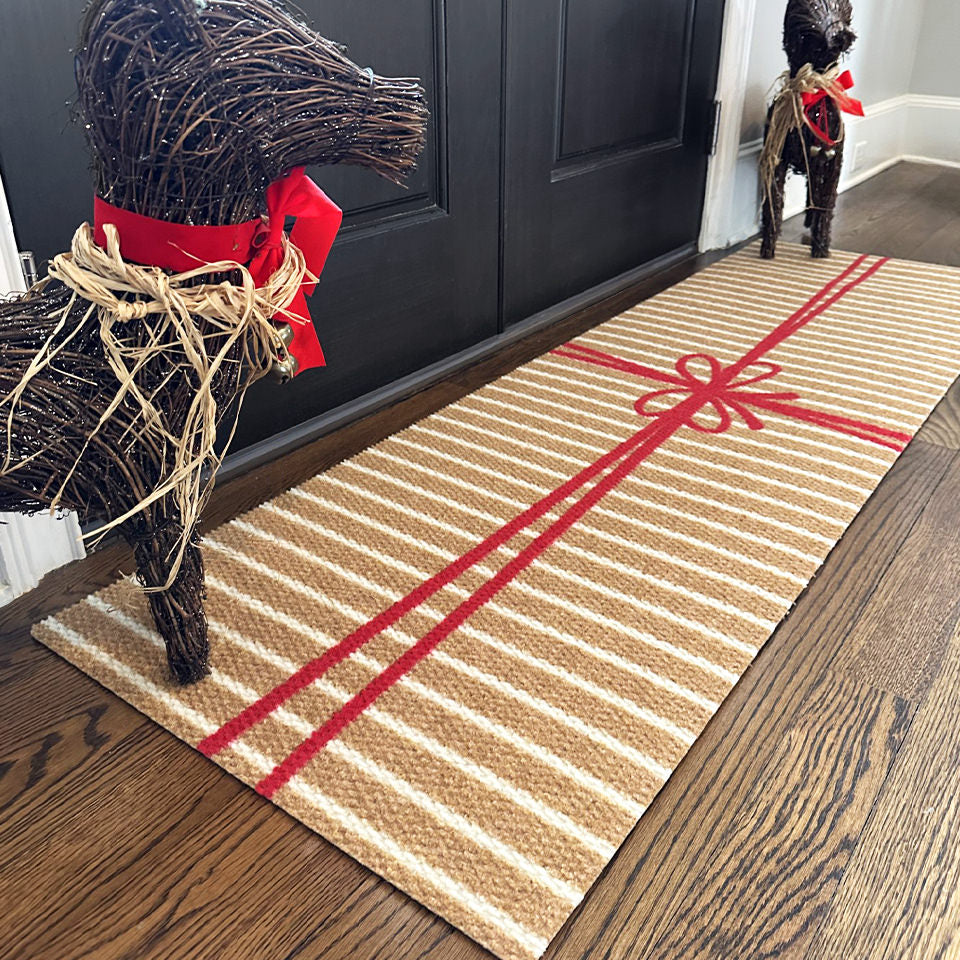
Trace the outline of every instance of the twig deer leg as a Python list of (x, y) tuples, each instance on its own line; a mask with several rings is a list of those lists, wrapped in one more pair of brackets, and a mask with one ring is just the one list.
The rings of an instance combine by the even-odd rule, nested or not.
[(843, 145), (837, 144), (834, 157), (821, 159), (812, 172), (813, 181), (810, 186), (811, 204), (813, 212), (811, 236), (812, 256), (816, 258), (828, 258), (830, 253), (832, 226), (837, 196), (837, 190), (842, 167)]
[[(203, 560), (199, 549), (199, 537), (194, 530), (185, 552), (181, 567), (172, 585), (164, 591), (149, 591), (147, 595), (156, 624), (164, 640), (171, 672), (180, 683), (191, 683), (200, 680), (209, 672), (208, 657), (209, 650), (204, 602), (205, 596)], [(138, 520), (136, 531), (126, 533), (134, 548), (138, 580), (147, 588), (162, 586), (167, 579), (183, 528), (175, 505), (169, 496), (153, 504), (142, 520)]]
[(782, 227), (782, 222), (787, 165), (786, 161), (781, 161), (777, 168), (774, 181), (771, 185), (770, 195), (764, 198), (762, 216), (762, 237), (761, 256), (766, 259), (771, 259), (775, 257), (777, 241)]
[(806, 182), (806, 206), (804, 220), (804, 228), (811, 229), (814, 223), (814, 203), (811, 185), (809, 177)]

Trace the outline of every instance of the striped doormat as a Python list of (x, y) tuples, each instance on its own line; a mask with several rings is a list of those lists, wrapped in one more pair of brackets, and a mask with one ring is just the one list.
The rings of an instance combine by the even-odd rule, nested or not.
[(761, 262), (754, 247), (731, 257), (215, 531), (205, 542), (213, 674), (187, 690), (171, 685), (144, 599), (130, 580), (118, 583), (35, 627), (37, 638), (353, 856), (507, 960), (537, 958), (568, 917), (960, 369), (960, 270), (844, 254), (816, 262), (805, 248), (784, 246), (776, 262)]

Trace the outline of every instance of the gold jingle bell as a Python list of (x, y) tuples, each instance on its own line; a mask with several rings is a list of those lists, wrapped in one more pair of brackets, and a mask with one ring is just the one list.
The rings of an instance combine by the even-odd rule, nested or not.
[(277, 329), (278, 336), (284, 347), (285, 355), (283, 359), (275, 358), (271, 370), (271, 376), (280, 383), (286, 383), (294, 377), (299, 367), (298, 361), (289, 350), (294, 338), (294, 332), (291, 324), (281, 323)]

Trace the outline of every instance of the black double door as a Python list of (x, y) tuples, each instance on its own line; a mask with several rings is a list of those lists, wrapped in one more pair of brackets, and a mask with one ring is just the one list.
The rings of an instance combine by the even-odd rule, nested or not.
[[(257, 384), (245, 405), (235, 448), (252, 444), (376, 391), (484, 341), (495, 341), (508, 326), (696, 240), (702, 210), (710, 106), (717, 67), (723, 0), (299, 0), (318, 30), (347, 44), (355, 61), (374, 65), (378, 73), (422, 76), (432, 111), (427, 150), (407, 189), (393, 187), (366, 171), (334, 167), (311, 171), (320, 184), (345, 210), (344, 226), (310, 306), (328, 361), (326, 369), (308, 372), (283, 387)], [(72, 37), (84, 0), (5, 0), (0, 7), (0, 88), (9, 92), (0, 106), (0, 162), (19, 244), (47, 258), (66, 245), (78, 221), (89, 217), (89, 184), (79, 134), (67, 128), (65, 101), (71, 95)]]

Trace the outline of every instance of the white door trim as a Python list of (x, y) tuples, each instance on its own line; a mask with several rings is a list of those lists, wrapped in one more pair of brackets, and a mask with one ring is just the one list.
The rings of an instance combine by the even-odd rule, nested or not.
[[(0, 513), (0, 605), (36, 586), (44, 574), (72, 560), (81, 558), (85, 555), (80, 528), (75, 515), (67, 514), (56, 517), (45, 515), (28, 516)], [(17, 245), (2, 180), (0, 180), (0, 297), (25, 290), (25, 284), (20, 266)]]
[(3, 185), (2, 178), (0, 178), (0, 298), (12, 292), (20, 292), (26, 289), (19, 261), (18, 250), (11, 218)]
[(729, 241), (727, 234), (732, 211), (735, 179), (740, 143), (742, 122), (757, 0), (726, 0), (716, 99), (722, 103), (716, 152), (709, 163), (699, 246), (701, 251), (726, 247)]
[(68, 562), (86, 556), (76, 515), (70, 513), (54, 516), (43, 514), (24, 516), (13, 514), (0, 514), (0, 603), (10, 600), (35, 587), (46, 573)]

